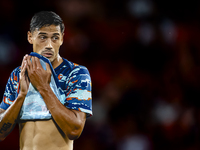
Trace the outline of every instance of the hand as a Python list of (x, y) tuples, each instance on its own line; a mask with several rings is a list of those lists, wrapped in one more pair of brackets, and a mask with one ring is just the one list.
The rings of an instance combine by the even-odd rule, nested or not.
[(19, 80), (20, 88), (20, 94), (25, 95), (27, 94), (29, 86), (30, 81), (29, 80), (27, 72), (27, 59), (28, 55), (25, 55), (22, 62), (21, 66), (20, 81)]
[[(51, 80), (51, 71), (50, 67), (48, 63), (46, 63), (46, 69), (45, 71), (40, 63), (40, 62), (39, 58), (35, 57), (28, 56), (27, 62), (27, 66), (28, 76), (30, 80), (30, 81), (34, 87), (38, 90), (41, 88), (45, 88), (45, 86), (49, 85), (49, 84)], [(31, 63), (30, 58), (32, 58), (32, 62)]]

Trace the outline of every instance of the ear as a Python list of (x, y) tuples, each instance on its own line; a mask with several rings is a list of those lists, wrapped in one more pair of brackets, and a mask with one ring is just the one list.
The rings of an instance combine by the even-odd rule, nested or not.
[(30, 44), (33, 44), (32, 37), (33, 36), (31, 32), (29, 30), (27, 34), (27, 39)]

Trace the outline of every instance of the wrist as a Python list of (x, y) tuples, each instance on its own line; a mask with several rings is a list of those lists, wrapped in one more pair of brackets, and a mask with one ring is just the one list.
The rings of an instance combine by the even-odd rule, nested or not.
[(27, 94), (27, 93), (20, 92), (18, 96), (18, 98), (22, 98), (25, 99), (25, 98)]
[(40, 87), (37, 87), (38, 92), (42, 95), (44, 93), (45, 94), (46, 93), (51, 89), (49, 84), (47, 84)]

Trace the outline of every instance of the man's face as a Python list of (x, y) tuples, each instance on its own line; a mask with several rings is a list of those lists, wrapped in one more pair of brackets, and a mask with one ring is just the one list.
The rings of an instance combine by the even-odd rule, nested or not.
[(60, 26), (51, 25), (49, 26), (45, 26), (39, 29), (39, 30), (37, 29), (33, 32), (31, 33), (29, 30), (28, 35), (28, 40), (30, 44), (33, 44), (33, 52), (35, 52), (42, 55), (50, 60), (51, 63), (58, 59), (59, 53), (59, 49), (63, 42), (63, 34), (61, 33)]

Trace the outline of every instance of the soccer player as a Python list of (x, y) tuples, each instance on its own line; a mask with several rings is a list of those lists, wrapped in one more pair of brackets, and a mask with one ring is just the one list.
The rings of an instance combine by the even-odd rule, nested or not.
[[(86, 118), (92, 115), (91, 88), (91, 79), (88, 71), (86, 67), (73, 63), (64, 58), (59, 55), (59, 49), (63, 42), (64, 30), (64, 25), (62, 20), (56, 13), (49, 11), (43, 11), (35, 14), (32, 19), (30, 25), (30, 30), (27, 34), (28, 42), (33, 45), (33, 52), (34, 52), (43, 56), (49, 60), (55, 72), (59, 82), (59, 90), (65, 95), (64, 104), (59, 100), (50, 86), (52, 72), (49, 64), (46, 62), (46, 69), (43, 68), (38, 57), (31, 56), (26, 54), (23, 59), (21, 66), (13, 70), (8, 80), (1, 104), (0, 105), (0, 141), (3, 141), (12, 130), (17, 123), (19, 123), (20, 141), (20, 150), (73, 150), (73, 141), (81, 135), (85, 124)], [(32, 84), (41, 96), (51, 117), (50, 118), (22, 119), (22, 108), (28, 93), (30, 84)], [(38, 99), (32, 99), (29, 105), (34, 107)], [(39, 115), (46, 108), (42, 108), (38, 113)], [(35, 108), (30, 108), (31, 110)]]

